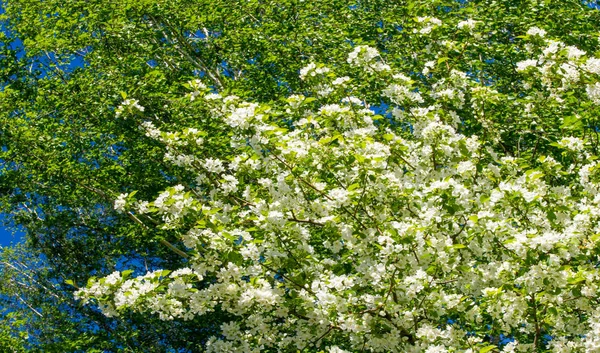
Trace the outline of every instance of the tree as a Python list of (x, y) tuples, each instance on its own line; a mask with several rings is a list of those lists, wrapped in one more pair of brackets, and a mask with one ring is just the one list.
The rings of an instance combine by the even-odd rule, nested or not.
[[(105, 312), (115, 314), (117, 308), (122, 312), (135, 298), (121, 284), (153, 289), (139, 297), (140, 312), (151, 302), (161, 318), (193, 318), (204, 310), (225, 311), (221, 327), (227, 339), (253, 324), (231, 303), (236, 297), (215, 296), (215, 304), (180, 312), (168, 304), (174, 294), (188, 310), (184, 299), (191, 294), (217, 290), (212, 281), (222, 276), (210, 266), (230, 264), (249, 272), (229, 284), (256, 294), (279, 294), (291, 317), (275, 311), (266, 323), (282, 326), (264, 334), (280, 338), (284, 332), (318, 346), (361, 348), (339, 323), (315, 324), (307, 307), (317, 292), (331, 290), (316, 273), (330, 273), (329, 282), (342, 281), (339, 298), (370, 295), (384, 303), (359, 302), (349, 314), (377, 318), (365, 326), (374, 333), (362, 345), (377, 350), (376, 340), (393, 336), (406, 338), (397, 344), (437, 346), (425, 340), (418, 330), (444, 325), (444, 319), (461, 322), (460, 330), (471, 329), (492, 344), (502, 333), (543, 349), (542, 335), (561, 326), (535, 318), (553, 311), (538, 293), (515, 315), (536, 329), (519, 336), (513, 326), (491, 326), (427, 310), (425, 319), (415, 318), (416, 328), (394, 327), (392, 302), (421, 309), (432, 300), (425, 296), (418, 305), (401, 302), (399, 282), (411, 278), (430, 295), (440, 288), (431, 284), (449, 281), (450, 293), (466, 297), (460, 305), (477, 305), (484, 298), (476, 286), (467, 292), (453, 276), (475, 272), (462, 260), (496, 262), (510, 255), (484, 233), (484, 226), (468, 218), (475, 212), (498, 212), (479, 197), (515, 177), (515, 202), (499, 206), (516, 229), (525, 229), (530, 211), (537, 215), (544, 210), (554, 231), (568, 227), (561, 209), (548, 209), (536, 204), (522, 211), (518, 193), (531, 202), (557, 196), (535, 193), (542, 181), (553, 187), (571, 187), (573, 196), (562, 207), (572, 206), (589, 196), (572, 180), (574, 172), (584, 167), (575, 152), (586, 150), (592, 160), (597, 155), (597, 60), (592, 57), (599, 48), (594, 24), (599, 14), (577, 2), (539, 3), (530, 11), (529, 3), (508, 1), (486, 3), (487, 7), (461, 2), (411, 2), (410, 4), (365, 1), (349, 7), (335, 2), (212, 2), (210, 4), (128, 2), (123, 6), (95, 2), (60, 8), (49, 1), (34, 4), (14, 2), (6, 7), (12, 28), (25, 41), (26, 55), (20, 58), (13, 48), (5, 47), (3, 159), (13, 162), (3, 175), (6, 208), (19, 212), (19, 222), (28, 225), (30, 245), (49, 255), (61, 283), (68, 278), (78, 284), (96, 270), (101, 275), (112, 271), (118, 255), (155, 261), (149, 269), (191, 267), (203, 277), (189, 289), (192, 271), (152, 272), (145, 278), (115, 274), (79, 293), (100, 294), (99, 288), (118, 295), (117, 307), (111, 297), (100, 297)], [(350, 276), (354, 282), (360, 264), (371, 271), (378, 262), (368, 256), (382, 253), (391, 242), (416, 253), (417, 265), (404, 268), (385, 262), (383, 277), (369, 286), (346, 288), (349, 284), (337, 277)], [(396, 165), (403, 179), (425, 188), (439, 181), (440, 188), (387, 192), (378, 188), (383, 173), (379, 164)], [(409, 236), (391, 225), (413, 220), (452, 240), (437, 244), (422, 229)], [(339, 241), (345, 224), (369, 245), (360, 258)], [(449, 175), (463, 183), (475, 205), (462, 205), (444, 183)], [(424, 199), (446, 218), (445, 223), (420, 218), (423, 205), (410, 203)], [(431, 257), (456, 256), (458, 265), (449, 272), (430, 265)], [(577, 162), (565, 175), (546, 171), (544, 161)], [(64, 73), (65, 62), (78, 51), (85, 59), (85, 67)], [(201, 82), (191, 80), (191, 96), (180, 98), (195, 69), (210, 87), (204, 90)], [(495, 303), (509, 309), (505, 296), (524, 286), (500, 289)], [(570, 265), (575, 275), (589, 270), (577, 267), (594, 256), (588, 252)], [(196, 269), (207, 246), (215, 262), (207, 268)], [(352, 254), (339, 264), (314, 264), (324, 258)], [(292, 204), (271, 205), (280, 199), (276, 193), (299, 192), (285, 201)], [(519, 179), (526, 170), (544, 170), (545, 176)], [(432, 120), (435, 138), (418, 135)], [(86, 246), (96, 257), (85, 259), (75, 249)], [(211, 340), (209, 349), (221, 349), (228, 339)], [(169, 185), (174, 186), (149, 205), (134, 200), (151, 200)], [(569, 34), (557, 26), (556, 17), (570, 25)], [(377, 106), (382, 116), (371, 117), (365, 109)], [(522, 270), (534, 268), (542, 259), (534, 257)], [(487, 162), (500, 169), (493, 180)], [(230, 160), (234, 154), (246, 154), (249, 160)], [(38, 72), (29, 72), (29, 64), (44, 65)], [(329, 65), (316, 65), (297, 71), (310, 61)], [(207, 229), (205, 234), (188, 233), (189, 229)], [(375, 158), (365, 148), (381, 149)], [(111, 212), (113, 199), (122, 213)], [(572, 275), (575, 289), (583, 284)], [(206, 5), (218, 10), (211, 12), (202, 10)], [(223, 238), (211, 239), (208, 230)], [(308, 285), (307, 295), (297, 285)], [(301, 147), (312, 146), (307, 156)], [(391, 238), (378, 245), (378, 237)]]
[[(129, 310), (158, 315), (163, 321), (208, 316), (217, 307), (233, 316), (206, 345), (207, 351), (358, 351), (497, 351), (497, 338), (504, 334), (515, 339), (503, 351), (581, 350), (594, 351), (598, 345), (597, 226), (600, 213), (593, 142), (568, 134), (536, 151), (516, 157), (503, 150), (497, 133), (466, 136), (457, 131), (462, 121), (458, 108), (471, 110), (486, 131), (487, 104), (512, 104), (514, 110), (532, 111), (538, 107), (531, 100), (547, 94), (544, 104), (562, 110), (568, 97), (577, 94), (580, 105), (596, 111), (600, 102), (600, 60), (577, 48), (545, 38), (545, 31), (532, 26), (525, 37), (531, 57), (516, 63), (520, 89), (530, 94), (519, 102), (516, 95), (495, 91), (495, 81), (485, 83), (453, 69), (428, 89), (404, 74), (391, 69), (374, 47), (358, 46), (349, 54), (346, 67), (332, 68), (311, 62), (299, 72), (309, 89), (282, 102), (259, 104), (213, 93), (199, 80), (190, 82), (192, 92), (186, 96), (203, 116), (221, 120), (231, 128), (231, 153), (226, 161), (207, 156), (213, 139), (197, 129), (161, 133), (149, 120), (140, 124), (148, 135), (167, 145), (167, 159), (196, 173), (196, 184), (190, 189), (180, 184), (166, 189), (152, 202), (135, 199), (134, 193), (120, 195), (114, 207), (135, 217), (140, 224), (146, 219), (164, 229), (177, 229), (190, 252), (189, 263), (175, 271), (161, 270), (134, 277), (118, 272), (98, 280), (94, 278), (76, 296), (98, 301), (107, 317)], [(378, 96), (390, 102), (390, 119), (373, 114), (367, 97), (355, 96), (365, 90), (363, 75), (386, 86)], [(417, 31), (428, 34), (443, 23), (430, 17), (417, 19)], [(121, 118), (145, 110), (135, 100), (126, 100), (118, 109)], [(479, 22), (469, 19), (456, 24), (457, 29), (473, 33)], [(439, 62), (426, 63), (422, 75), (427, 75)]]

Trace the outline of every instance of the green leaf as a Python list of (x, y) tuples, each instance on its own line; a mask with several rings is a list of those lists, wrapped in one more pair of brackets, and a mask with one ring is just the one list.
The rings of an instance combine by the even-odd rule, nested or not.
[(353, 183), (355, 184), (351, 184), (347, 189), (348, 191), (352, 191), (360, 187), (360, 184), (358, 183)]
[(479, 350), (479, 353), (486, 353), (498, 348), (497, 346), (493, 345), (489, 345), (484, 347)]
[(571, 278), (567, 280), (567, 283), (573, 285), (587, 281), (586, 280), (586, 278), (579, 274), (575, 277)]
[(563, 123), (561, 126), (561, 128), (569, 130), (580, 130), (583, 128), (583, 124), (582, 119), (574, 115), (571, 116), (566, 116), (563, 121)]

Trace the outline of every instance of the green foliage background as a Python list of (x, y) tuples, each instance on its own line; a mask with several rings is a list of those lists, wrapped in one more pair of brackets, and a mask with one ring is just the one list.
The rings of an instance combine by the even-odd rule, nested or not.
[[(516, 63), (526, 57), (518, 38), (534, 25), (545, 29), (550, 36), (591, 53), (598, 52), (600, 11), (575, 0), (421, 1), (257, 1), (190, 1), (10, 0), (3, 3), (5, 12), (0, 17), (5, 29), (0, 37), (0, 208), (27, 231), (26, 243), (13, 249), (2, 249), (0, 268), (0, 351), (76, 352), (198, 350), (222, 318), (219, 314), (201, 321), (170, 323), (133, 314), (117, 322), (72, 300), (73, 285), (83, 285), (90, 275), (103, 276), (120, 266), (147, 268), (176, 268), (184, 260), (164, 244), (182, 248), (177, 234), (159, 229), (146, 229), (111, 208), (119, 193), (137, 190), (139, 199), (150, 199), (174, 181), (186, 185), (194, 184), (191, 175), (162, 161), (163, 147), (140, 132), (134, 119), (116, 119), (114, 109), (126, 97), (136, 97), (145, 108), (144, 117), (151, 118), (158, 128), (171, 131), (194, 126), (208, 132), (212, 155), (228, 159), (227, 130), (198, 107), (184, 106), (178, 98), (188, 92), (182, 83), (201, 75), (213, 90), (260, 102), (276, 101), (304, 88), (297, 72), (310, 60), (334, 66), (348, 65), (345, 60), (354, 45), (367, 44), (378, 48), (388, 64), (427, 83), (427, 77), (416, 75), (427, 61), (472, 74), (483, 84), (493, 81), (500, 95), (518, 95)], [(509, 154), (525, 157), (543, 153), (558, 154), (550, 144), (565, 132), (591, 139), (597, 151), (599, 108), (581, 105), (576, 93), (560, 106), (555, 103), (539, 104), (538, 121), (512, 117), (510, 105), (493, 106), (485, 129), (475, 117), (465, 119), (461, 132), (498, 140)], [(417, 16), (433, 16), (451, 24), (470, 18), (484, 22), (485, 46), (457, 32), (442, 32), (429, 41), (416, 40), (412, 32)], [(377, 102), (378, 82), (363, 74), (362, 94)], [(456, 41), (459, 46), (441, 53), (426, 49), (444, 40)]]

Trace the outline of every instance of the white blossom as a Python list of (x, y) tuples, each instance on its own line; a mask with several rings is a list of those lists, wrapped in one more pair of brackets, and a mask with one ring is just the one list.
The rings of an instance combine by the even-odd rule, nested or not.
[(600, 105), (600, 82), (595, 82), (597, 83), (586, 85), (586, 93), (590, 100), (596, 104)]
[(123, 212), (127, 203), (127, 199), (128, 195), (127, 193), (123, 193), (119, 195), (119, 197), (115, 200), (114, 205), (114, 209), (119, 212)]
[(537, 27), (532, 27), (527, 31), (527, 35), (532, 36), (538, 36), (542, 38), (544, 38), (546, 34), (546, 31)]
[(457, 24), (457, 28), (462, 29), (466, 29), (471, 30), (475, 28), (475, 27), (479, 22), (472, 19), (467, 19), (469, 20), (462, 21)]
[(528, 68), (531, 67), (536, 67), (537, 65), (537, 60), (532, 59), (528, 59), (517, 63), (517, 71), (524, 71)]
[(133, 112), (134, 109), (141, 112), (144, 112), (145, 108), (139, 104), (139, 101), (135, 99), (125, 99), (117, 108), (115, 111), (115, 115), (118, 117), (122, 115), (125, 112)]

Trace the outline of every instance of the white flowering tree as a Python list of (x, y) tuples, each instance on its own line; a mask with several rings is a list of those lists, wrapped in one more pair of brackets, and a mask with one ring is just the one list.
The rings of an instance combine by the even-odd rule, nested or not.
[[(187, 249), (171, 248), (187, 259), (186, 267), (165, 269), (137, 276), (122, 271), (90, 282), (75, 294), (86, 302), (97, 303), (108, 317), (132, 310), (166, 320), (188, 320), (220, 310), (231, 317), (205, 345), (207, 352), (528, 352), (600, 352), (600, 319), (598, 283), (600, 279), (600, 169), (596, 156), (597, 136), (575, 128), (598, 118), (600, 102), (600, 58), (547, 36), (545, 31), (535, 27), (514, 42), (525, 49), (526, 59), (515, 63), (511, 90), (493, 77), (482, 77), (477, 71), (461, 72), (448, 63), (447, 52), (455, 50), (452, 42), (435, 42), (427, 48), (431, 60), (422, 63), (422, 72), (399, 72), (374, 47), (356, 46), (345, 62), (327, 66), (312, 62), (299, 72), (306, 89), (269, 104), (251, 102), (207, 88), (199, 79), (189, 83), (190, 94), (181, 98), (203, 119), (219, 120), (229, 134), (229, 159), (211, 158), (211, 134), (193, 127), (180, 131), (160, 131), (148, 119), (138, 127), (167, 147), (166, 160), (197, 175), (194, 185), (174, 185), (152, 200), (137, 200), (134, 193), (122, 194), (114, 206), (144, 228), (158, 227), (177, 234)], [(448, 26), (436, 18), (424, 17), (415, 20), (413, 36), (428, 36), (441, 28), (472, 36), (474, 44), (483, 39), (477, 29), (481, 22), (467, 19)], [(144, 115), (144, 108), (132, 98), (117, 109), (120, 119)], [(525, 150), (518, 145), (525, 134), (534, 143)], [(479, 127), (480, 135), (467, 134), (466, 124)], [(512, 127), (527, 121), (527, 132)], [(550, 124), (560, 124), (552, 133), (544, 133)], [(520, 136), (511, 146), (505, 135)]]
[[(27, 232), (21, 250), (0, 249), (0, 351), (18, 349), (54, 352), (254, 350), (269, 351), (487, 351), (593, 351), (594, 245), (593, 183), (599, 143), (598, 66), (600, 13), (597, 0), (406, 0), (307, 1), (289, 0), (127, 0), (121, 1), (13, 0), (0, 3), (0, 209)], [(77, 294), (90, 303), (82, 306), (72, 295), (93, 275), (92, 284)], [(564, 273), (562, 279), (547, 279), (546, 273)], [(525, 278), (542, 280), (537, 288)]]

